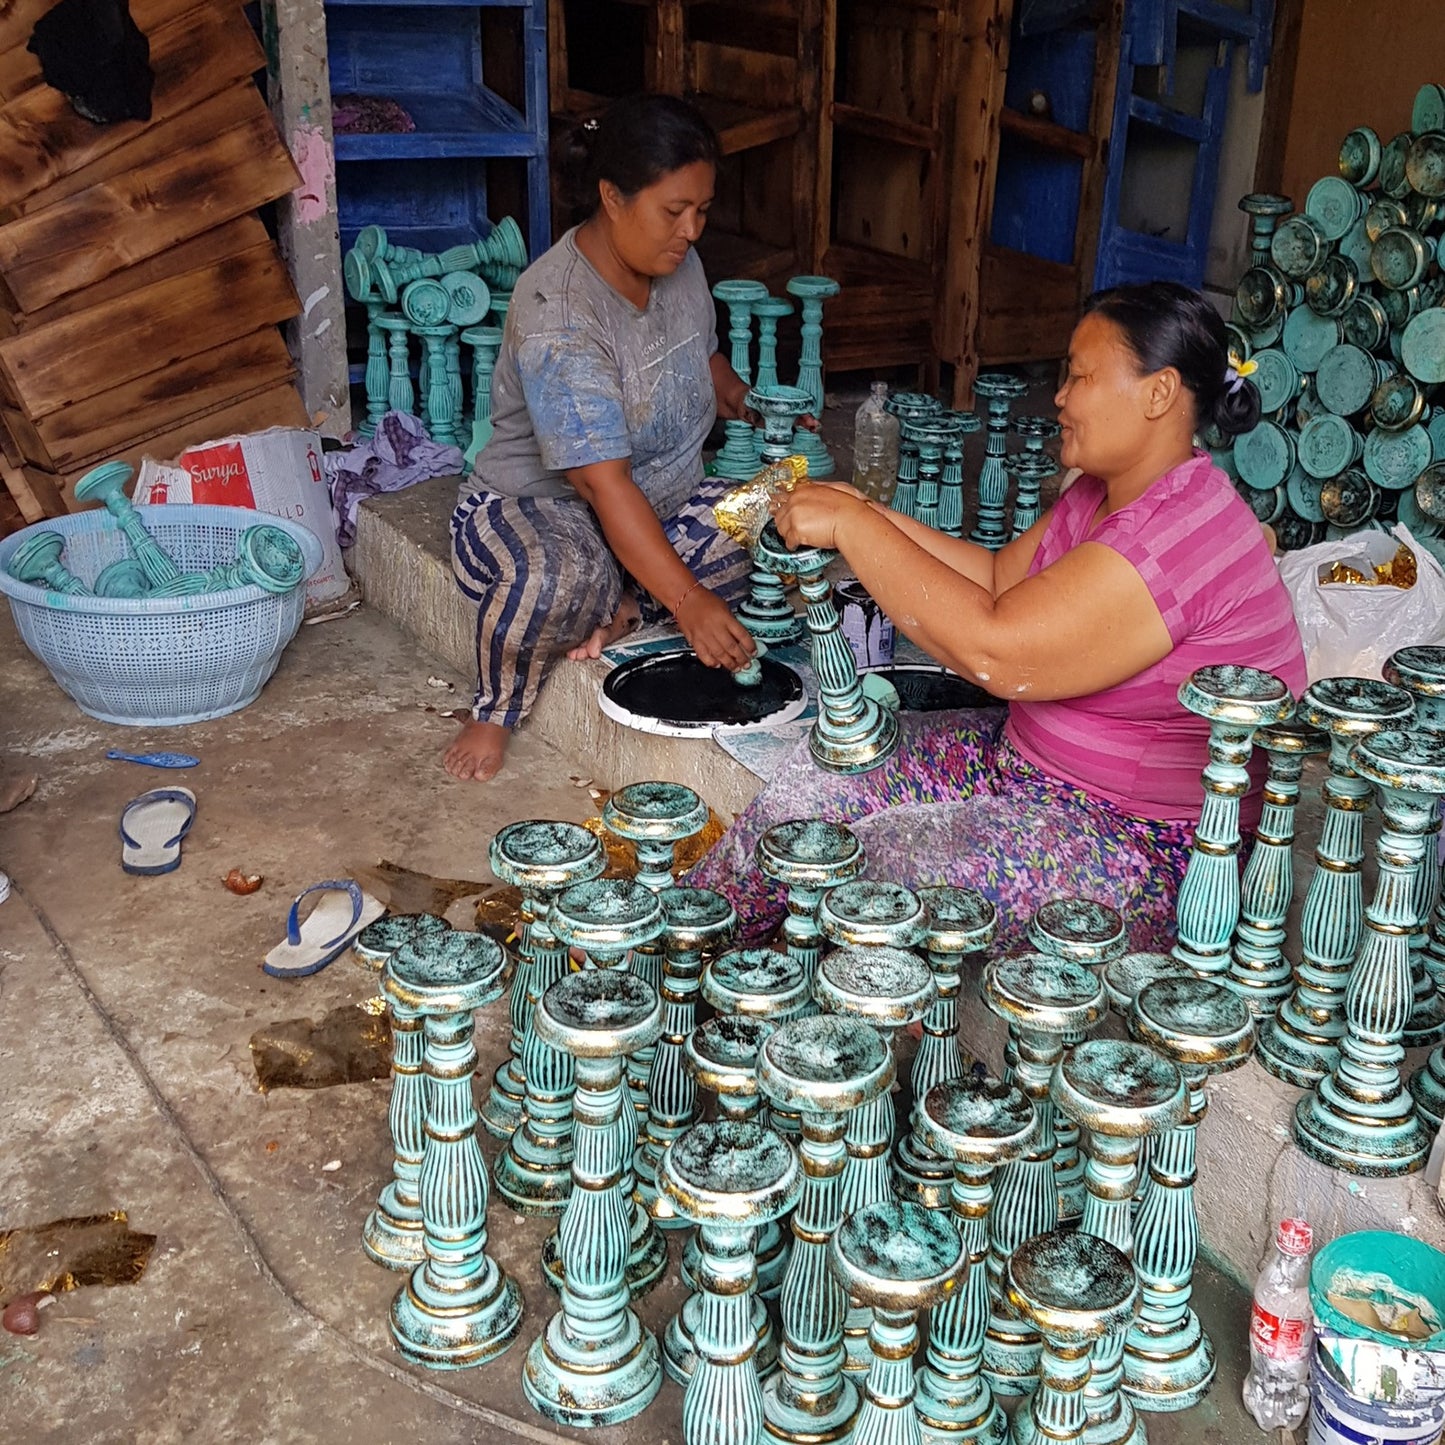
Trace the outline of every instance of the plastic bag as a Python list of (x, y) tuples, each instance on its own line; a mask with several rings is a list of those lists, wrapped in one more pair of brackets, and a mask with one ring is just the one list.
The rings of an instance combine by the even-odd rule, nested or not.
[[(1363, 533), (1284, 554), (1279, 561), (1279, 573), (1288, 591), (1300, 632), (1309, 682), (1332, 676), (1378, 677), (1389, 655), (1405, 646), (1445, 643), (1445, 567), (1400, 524), (1389, 533)], [(1320, 585), (1320, 567), (1371, 546), (1389, 556), (1401, 541), (1416, 555), (1417, 582), (1407, 590), (1392, 586)]]

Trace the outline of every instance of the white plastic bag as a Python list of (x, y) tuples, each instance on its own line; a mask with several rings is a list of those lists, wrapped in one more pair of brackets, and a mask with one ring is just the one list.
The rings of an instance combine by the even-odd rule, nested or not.
[[(1338, 541), (1329, 541), (1282, 555), (1277, 566), (1289, 593), (1301, 635), (1309, 682), (1332, 676), (1379, 677), (1387, 657), (1404, 646), (1445, 643), (1445, 570), (1432, 554), (1419, 544), (1402, 523), (1389, 532), (1362, 532)], [(1401, 541), (1411, 549), (1417, 562), (1417, 581), (1412, 588), (1334, 584), (1321, 585), (1317, 577), (1321, 566), (1366, 551), (1377, 561), (1388, 561)]]

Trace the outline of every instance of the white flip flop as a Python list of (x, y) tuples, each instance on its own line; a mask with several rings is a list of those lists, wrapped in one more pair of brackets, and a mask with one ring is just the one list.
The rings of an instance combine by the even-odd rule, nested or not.
[[(294, 902), (288, 916), (286, 939), (271, 950), (262, 965), (263, 971), (273, 977), (285, 979), (305, 977), (320, 971), (339, 956), (362, 930), (385, 912), (385, 905), (351, 880), (334, 880), (315, 884), (303, 891)], [(299, 917), (299, 909), (304, 897), (319, 892), (322, 896), (303, 922)]]
[(129, 802), (121, 815), (119, 827), (122, 844), (121, 866), (127, 873), (143, 876), (159, 875), (175, 870), (181, 862), (181, 843), (194, 822), (197, 803), (194, 793), (180, 786), (152, 789)]

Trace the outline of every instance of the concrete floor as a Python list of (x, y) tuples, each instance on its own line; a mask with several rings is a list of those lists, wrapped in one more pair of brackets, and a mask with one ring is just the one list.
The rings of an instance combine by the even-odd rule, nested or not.
[[(140, 1283), (61, 1294), (35, 1337), (0, 1336), (0, 1433), (39, 1443), (228, 1441), (342, 1444), (584, 1439), (546, 1426), (521, 1400), (521, 1353), (554, 1307), (536, 1264), (549, 1225), (491, 1207), (492, 1248), (527, 1294), (523, 1341), (491, 1366), (450, 1375), (408, 1368), (391, 1349), (386, 1308), (400, 1281), (363, 1258), (357, 1233), (389, 1169), (386, 1082), (258, 1093), (247, 1043), (258, 1027), (367, 999), (375, 982), (347, 961), (293, 984), (267, 979), (258, 962), (282, 931), (288, 902), (305, 885), (384, 858), (439, 877), (486, 879), (486, 843), (503, 822), (537, 815), (580, 820), (594, 810), (579, 765), (522, 731), (500, 782), (484, 788), (451, 782), (437, 762), (453, 723), (423, 708), (456, 706), (470, 683), (447, 695), (427, 685), (441, 668), (364, 607), (343, 621), (302, 630), (259, 702), (232, 718), (175, 732), (121, 729), (87, 720), (55, 688), (3, 619), (0, 662), (6, 682), (0, 769), (38, 772), (36, 796), (0, 821), (0, 861), (17, 885), (0, 915), (0, 1148), (12, 1167), (0, 1210), (0, 1229), (125, 1208), (133, 1227), (159, 1236)], [(107, 746), (185, 748), (203, 759), (184, 779), (201, 801), (179, 871), (153, 880), (128, 877), (117, 866), (116, 820), (126, 800), (167, 776), (103, 758)], [(1220, 1349), (1220, 1382), (1198, 1410), (1149, 1422), (1154, 1444), (1242, 1445), (1260, 1438), (1240, 1407), (1247, 1301), (1235, 1285), (1201, 1268), (1195, 1300)], [(667, 1382), (654, 1406), (631, 1425), (591, 1434), (596, 1442), (680, 1442), (681, 1391)], [(506, 1048), (504, 1004), (479, 1016), (478, 1042), (485, 1078)], [(639, 1307), (646, 1323), (658, 1329), (680, 1298), (675, 1273)], [(258, 894), (236, 898), (218, 882), (232, 866), (266, 875)]]

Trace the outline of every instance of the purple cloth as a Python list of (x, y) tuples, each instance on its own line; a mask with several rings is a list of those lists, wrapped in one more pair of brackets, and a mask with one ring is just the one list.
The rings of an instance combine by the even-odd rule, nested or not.
[(375, 435), (344, 451), (327, 452), (322, 459), (329, 486), (339, 545), (346, 549), (354, 542), (357, 513), (362, 500), (372, 495), (402, 490), (432, 477), (461, 474), (465, 468), (461, 449), (432, 442), (419, 418), (406, 412), (390, 411), (380, 420)]

